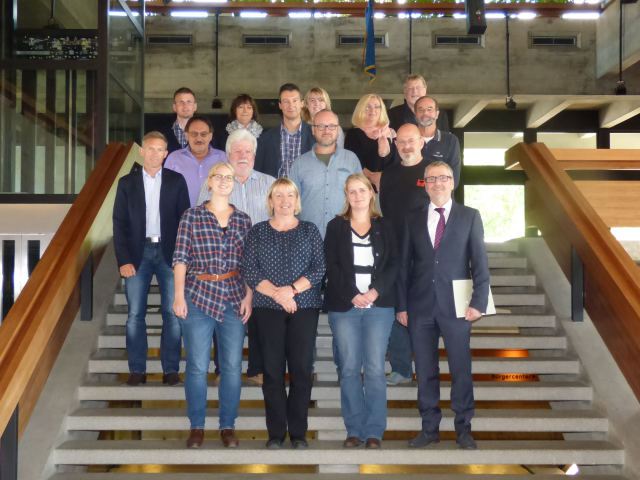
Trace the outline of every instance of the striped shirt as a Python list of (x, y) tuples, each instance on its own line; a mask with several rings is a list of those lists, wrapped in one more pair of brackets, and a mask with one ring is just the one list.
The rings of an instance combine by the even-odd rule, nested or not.
[(176, 138), (180, 144), (182, 148), (186, 148), (187, 144), (188, 146), (188, 140), (187, 142), (186, 136), (177, 119), (176, 117), (176, 121), (174, 123), (172, 128)]
[[(251, 221), (248, 215), (236, 209), (229, 219), (227, 232), (223, 231), (215, 216), (204, 206), (187, 209), (180, 222), (173, 259), (173, 267), (180, 263), (187, 266), (185, 292), (197, 307), (217, 321), (222, 321), (224, 301), (230, 301), (239, 318), (240, 304), (246, 294), (242, 265), (242, 253), (246, 237), (251, 227)], [(213, 274), (223, 274), (239, 270), (239, 275), (218, 282), (197, 280), (196, 276), (204, 273)]]
[(354, 261), (355, 277), (356, 285), (361, 294), (367, 293), (369, 291), (374, 271), (374, 258), (373, 247), (370, 238), (370, 230), (363, 236), (358, 235), (352, 228), (352, 244)]
[[(233, 190), (229, 197), (229, 203), (233, 205), (239, 210), (248, 214), (251, 219), (253, 225), (269, 219), (266, 208), (266, 200), (269, 189), (275, 180), (274, 177), (252, 170), (252, 171), (245, 183), (241, 183), (236, 176)], [(197, 201), (197, 205), (201, 205), (211, 199), (211, 193), (205, 180), (200, 187)]]
[(281, 162), (278, 174), (278, 179), (283, 177), (288, 178), (291, 166), (294, 160), (301, 155), (302, 139), (302, 121), (297, 131), (293, 134), (286, 130), (283, 123), (281, 126), (281, 140), (280, 144), (281, 150)]

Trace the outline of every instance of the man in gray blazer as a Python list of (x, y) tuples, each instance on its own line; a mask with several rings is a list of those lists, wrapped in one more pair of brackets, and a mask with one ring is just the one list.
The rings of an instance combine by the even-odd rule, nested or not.
[[(440, 390), (438, 341), (441, 334), (444, 340), (452, 380), (451, 407), (455, 414), (456, 439), (461, 449), (476, 449), (476, 442), (471, 436), (471, 420), (475, 412), (471, 368), (470, 334), (472, 322), (478, 320), (487, 309), (490, 277), (482, 220), (477, 210), (453, 202), (451, 195), (454, 188), (453, 173), (450, 166), (442, 162), (433, 162), (426, 169), (424, 177), (426, 190), (430, 198), (430, 204), (410, 211), (407, 215), (404, 234), (401, 238), (401, 264), (398, 282), (397, 319), (401, 324), (408, 326), (413, 347), (418, 385), (418, 406), (422, 419), (422, 432), (408, 443), (412, 447), (422, 447), (439, 442), (439, 426), (442, 416), (439, 406)], [(465, 317), (456, 317), (452, 280), (473, 279), (473, 293)]]

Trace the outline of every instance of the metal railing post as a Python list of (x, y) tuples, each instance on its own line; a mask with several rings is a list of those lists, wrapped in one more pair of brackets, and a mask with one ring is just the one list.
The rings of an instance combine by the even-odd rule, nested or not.
[(0, 440), (0, 480), (18, 480), (18, 406), (16, 406), (13, 414)]
[(80, 280), (80, 298), (81, 320), (84, 321), (91, 321), (93, 316), (93, 254), (91, 251), (81, 273)]
[(575, 322), (584, 322), (584, 264), (580, 257), (574, 248), (572, 248), (571, 259), (571, 304), (572, 320)]

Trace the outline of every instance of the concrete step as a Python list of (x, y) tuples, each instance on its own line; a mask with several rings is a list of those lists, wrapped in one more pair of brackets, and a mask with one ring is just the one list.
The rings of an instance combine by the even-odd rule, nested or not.
[[(548, 335), (536, 336), (514, 335), (494, 335), (485, 334), (481, 335), (472, 335), (471, 340), (471, 349), (527, 349), (531, 350), (538, 349), (566, 349), (566, 338), (561, 336), (552, 336)], [(99, 336), (99, 348), (112, 349), (126, 349), (126, 338), (124, 334), (104, 334)], [(320, 335), (316, 337), (316, 347), (319, 349), (332, 349), (332, 335)], [(160, 332), (152, 334), (148, 334), (148, 344), (149, 348), (160, 348)], [(248, 337), (244, 338), (244, 348), (248, 348)], [(444, 343), (442, 338), (440, 338), (439, 349), (444, 348)]]
[[(478, 327), (493, 327), (508, 328), (512, 327), (521, 328), (555, 328), (556, 324), (556, 319), (555, 315), (525, 314), (499, 314), (484, 317), (473, 326)], [(127, 318), (126, 307), (124, 312), (115, 312), (107, 314), (107, 326), (125, 326)], [(162, 325), (162, 321), (161, 314), (156, 311), (149, 311), (146, 316), (146, 323), (148, 327), (158, 327)], [(321, 313), (319, 319), (319, 326), (328, 326), (328, 315), (325, 313)]]
[[(606, 432), (608, 428), (608, 419), (593, 410), (555, 410), (477, 409), (473, 419), (473, 430), (479, 432), (585, 432)], [(67, 418), (67, 430), (88, 430), (93, 431), (116, 430), (150, 430), (154, 431), (173, 430), (189, 431), (190, 427), (186, 409), (172, 408), (102, 408), (98, 409), (80, 409)], [(309, 410), (308, 429), (312, 431), (327, 431), (346, 432), (340, 409), (313, 408)], [(422, 423), (420, 415), (416, 409), (388, 409), (386, 431), (420, 431)], [(265, 409), (241, 409), (236, 424), (236, 430), (266, 430)], [(440, 431), (455, 431), (453, 420), (455, 415), (450, 409), (444, 409)], [(210, 430), (219, 430), (218, 409), (208, 409), (205, 429)]]
[(230, 465), (255, 464), (280, 465), (350, 465), (373, 464), (440, 465), (490, 464), (563, 465), (567, 464), (590, 465), (620, 465), (624, 463), (624, 450), (606, 441), (478, 441), (478, 451), (461, 451), (454, 441), (444, 441), (425, 449), (408, 449), (406, 441), (385, 441), (381, 450), (360, 449), (356, 451), (342, 448), (342, 441), (310, 441), (309, 451), (293, 450), (288, 442), (282, 450), (276, 451), (266, 450), (264, 441), (242, 441), (239, 448), (226, 450), (219, 441), (205, 441), (201, 449), (186, 449), (183, 441), (178, 440), (116, 441), (70, 441), (64, 443), (53, 452), (53, 462), (57, 465), (98, 465), (147, 464), (179, 465), (213, 464)]
[[(515, 374), (578, 374), (580, 369), (579, 360), (576, 358), (560, 356), (556, 357), (503, 358), (480, 358), (476, 357), (472, 359), (472, 372), (476, 374), (502, 374), (506, 373)], [(125, 373), (129, 371), (126, 358), (98, 354), (89, 361), (89, 373)], [(315, 373), (336, 373), (336, 367), (332, 359), (325, 357), (317, 357), (314, 368)], [(150, 357), (147, 361), (147, 373), (162, 373), (160, 358)], [(449, 373), (449, 368), (446, 358), (440, 358), (440, 372), (444, 374)], [(185, 362), (184, 357), (180, 363), (180, 373), (184, 372)], [(213, 361), (210, 361), (209, 371), (213, 372), (215, 368)], [(390, 373), (390, 363), (386, 361), (386, 372)], [(247, 360), (243, 360), (243, 372), (247, 367)]]
[[(216, 473), (214, 478), (211, 473), (189, 473), (188, 480), (284, 480), (361, 480), (362, 476), (358, 473), (288, 473), (284, 475), (280, 473), (267, 474), (249, 473), (228, 473), (224, 474)], [(445, 473), (429, 474), (406, 474), (402, 473), (390, 474), (383, 475), (384, 480), (522, 480), (522, 474), (449, 474)], [(114, 473), (59, 473), (50, 478), (50, 480), (112, 480)], [(149, 478), (149, 473), (117, 473), (117, 480), (145, 480)], [(184, 480), (184, 473), (153, 473), (153, 480)], [(615, 475), (589, 475), (589, 480), (627, 480), (627, 477)], [(563, 473), (558, 468), (558, 474), (537, 474), (536, 480), (558, 480), (558, 475)]]
[(485, 243), (488, 252), (519, 252), (519, 242), (515, 241), (510, 241), (508, 242), (489, 242)]
[[(476, 401), (593, 401), (593, 390), (591, 386), (580, 382), (566, 382), (514, 381), (474, 381), (474, 397)], [(152, 382), (136, 387), (129, 387), (113, 380), (112, 382), (97, 382), (85, 383), (79, 387), (79, 401), (133, 401), (156, 400), (164, 401), (185, 400), (184, 386), (168, 387), (159, 382)], [(315, 401), (339, 401), (341, 396), (338, 382), (327, 382), (315, 381), (310, 398)], [(417, 385), (415, 381), (410, 383), (387, 387), (387, 399), (391, 401), (396, 400), (417, 400)], [(263, 393), (260, 387), (243, 384), (241, 391), (241, 400), (263, 400)], [(443, 381), (440, 389), (442, 401), (450, 400), (451, 382)], [(213, 381), (208, 384), (207, 396), (208, 400), (218, 400), (218, 389)]]
[[(529, 293), (525, 291), (521, 293), (502, 293), (501, 290), (509, 287), (496, 287), (492, 290), (494, 302), (496, 307), (505, 306), (545, 306), (545, 297), (544, 293), (538, 291)], [(161, 301), (159, 293), (148, 293), (148, 305), (160, 305)], [(127, 305), (125, 293), (116, 293), (114, 299), (114, 305)], [(529, 287), (519, 287), (523, 289), (534, 290)]]

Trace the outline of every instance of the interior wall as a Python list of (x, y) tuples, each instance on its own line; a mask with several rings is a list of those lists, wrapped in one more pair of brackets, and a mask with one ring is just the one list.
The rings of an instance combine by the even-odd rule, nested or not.
[[(617, 0), (605, 10), (597, 22), (597, 74), (598, 78), (609, 73), (619, 73), (619, 44), (620, 28), (619, 24), (620, 10), (620, 0)], [(640, 3), (624, 5), (623, 14), (623, 71), (640, 61)]]
[[(402, 81), (409, 72), (409, 19), (392, 18), (375, 20), (376, 35), (388, 34), (389, 46), (376, 49), (377, 79), (371, 87), (362, 69), (362, 47), (336, 47), (338, 35), (346, 33), (363, 34), (363, 18), (328, 18), (296, 19), (272, 17), (260, 19), (223, 16), (219, 20), (220, 49), (219, 56), (220, 97), (228, 103), (239, 93), (249, 93), (258, 98), (276, 98), (279, 86), (287, 81), (297, 83), (304, 92), (315, 85), (323, 86), (333, 98), (358, 98), (368, 92), (402, 95)], [(610, 79), (596, 78), (596, 21), (575, 21), (556, 18), (538, 18), (533, 20), (510, 19), (511, 41), (511, 87), (514, 94), (567, 94), (590, 95), (611, 93)], [(503, 19), (489, 20), (483, 47), (433, 47), (434, 34), (466, 34), (466, 21), (452, 18), (431, 18), (413, 20), (413, 73), (422, 74), (427, 80), (430, 94), (506, 94), (506, 46), (505, 23)], [(215, 91), (215, 18), (183, 19), (157, 16), (147, 18), (147, 34), (193, 34), (193, 45), (166, 46), (146, 45), (145, 74), (146, 112), (166, 112), (174, 91), (183, 85), (192, 88), (200, 98), (199, 109), (207, 112)], [(578, 34), (580, 47), (529, 47), (531, 34)], [(242, 45), (242, 34), (291, 34), (290, 47), (247, 47)]]
[[(56, 0), (55, 4), (54, 19), (62, 29), (97, 29), (97, 24), (98, 0)], [(33, 29), (39, 29), (46, 25), (50, 19), (51, 7), (51, 0), (18, 0), (18, 28)]]

